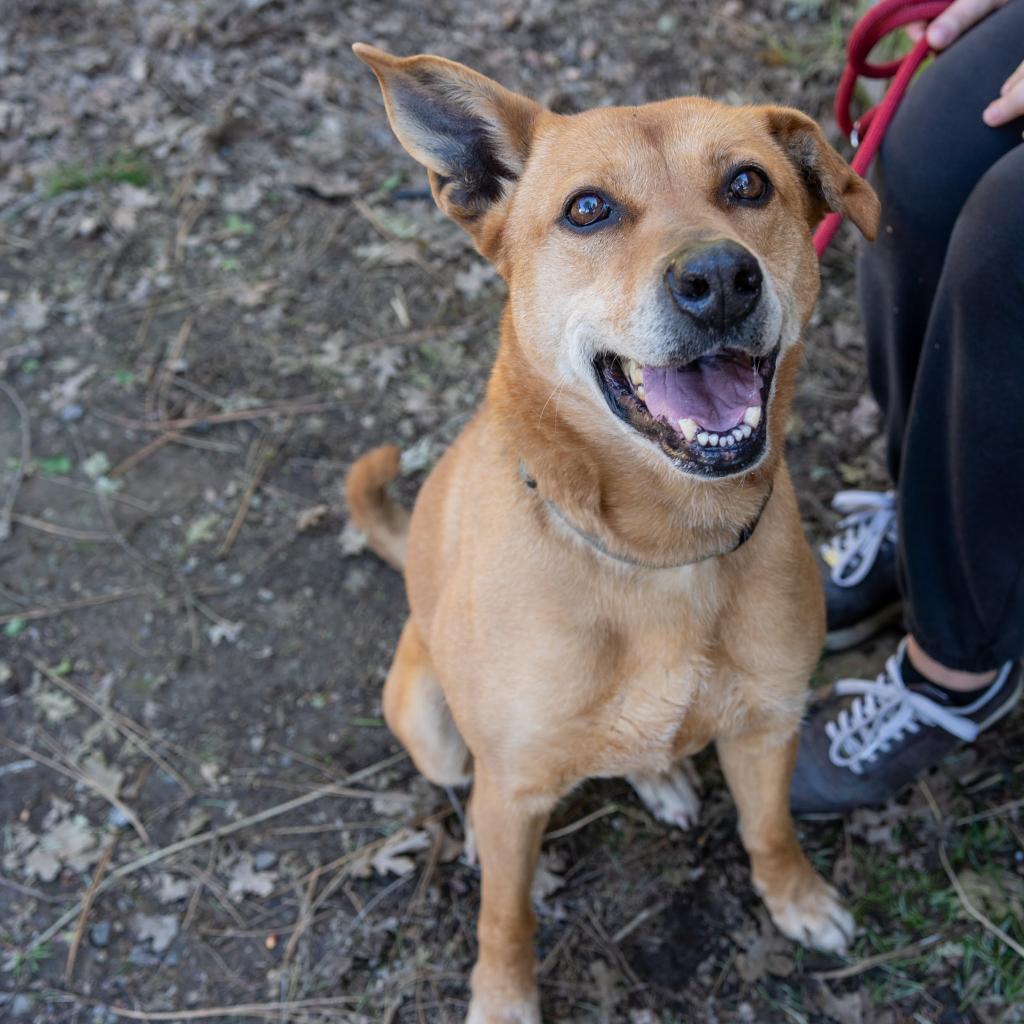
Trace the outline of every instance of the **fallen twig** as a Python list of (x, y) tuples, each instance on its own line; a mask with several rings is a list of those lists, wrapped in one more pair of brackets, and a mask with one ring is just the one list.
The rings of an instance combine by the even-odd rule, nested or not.
[(190, 429), (200, 424), (212, 425), (246, 421), (284, 415), (295, 415), (325, 411), (339, 407), (337, 401), (304, 404), (292, 402), (283, 402), (268, 406), (159, 421), (134, 420), (108, 414), (109, 419), (131, 429), (161, 432)]
[(1024, 807), (1024, 799), (1014, 799), (992, 808), (957, 819), (955, 823), (958, 827), (979, 821), (1001, 816)]
[(224, 539), (216, 553), (219, 558), (226, 556), (233, 546), (242, 528), (252, 500), (265, 475), (277, 454), (279, 449), (276, 445), (264, 448), (260, 440), (254, 452), (252, 471), (238, 507)]
[(118, 810), (132, 826), (143, 841), (149, 845), (150, 839), (147, 830), (132, 810), (114, 793), (83, 772), (44, 755), (30, 747), (5, 738), (0, 738), (0, 742), (6, 745), (27, 757), (76, 782), (87, 786)]
[[(154, 850), (112, 871), (98, 888), (96, 895), (106, 891), (118, 881), (146, 867), (211, 840), (217, 840), (329, 796), (337, 795), (339, 786), (327, 785), (285, 802), (266, 809), (210, 832), (186, 838), (162, 848)], [(27, 949), (32, 949), (50, 940), (66, 925), (78, 916), (82, 905), (81, 900), (76, 906), (64, 914), (27, 944)], [(349, 775), (344, 782), (360, 781), (403, 760), (408, 756), (402, 751)]]
[(21, 453), (19, 461), (9, 469), (10, 481), (6, 489), (6, 493), (0, 503), (0, 541), (6, 539), (10, 532), (10, 527), (13, 510), (21, 484), (22, 479), (28, 468), (31, 457), (30, 417), (27, 408), (18, 393), (6, 383), (0, 379), (0, 389), (12, 403), (18, 415), (21, 434)]
[(37, 889), (12, 880), (0, 875), (0, 886), (4, 886), (31, 898), (44, 902), (59, 904), (66, 902), (63, 898), (51, 896)]
[(113, 539), (107, 532), (81, 530), (52, 523), (42, 519), (21, 513), (10, 513), (9, 521), (52, 535), (75, 540), (94, 542), (107, 542)]
[(287, 966), (291, 963), (301, 936), (307, 931), (311, 924), (314, 916), (314, 906), (313, 902), (317, 884), (320, 877), (320, 870), (312, 873), (302, 897), (298, 917), (292, 931), (284, 953), (284, 962)]
[(561, 828), (546, 833), (543, 838), (544, 842), (565, 837), (572, 834), (601, 818), (619, 810), (619, 806), (614, 803), (608, 803), (597, 810)]
[(614, 945), (618, 945), (642, 924), (651, 918), (657, 916), (671, 904), (668, 900), (663, 900), (643, 909), (611, 936), (611, 941)]
[(265, 1016), (283, 1019), (290, 1013), (305, 1011), (327, 1010), (360, 1002), (364, 996), (343, 996), (314, 998), (281, 1002), (235, 1004), (205, 1008), (158, 1011), (147, 1011), (103, 1003), (71, 992), (52, 992), (50, 997), (61, 996), (66, 1001), (80, 1002), (89, 1005), (103, 1005), (106, 1011), (119, 1017), (141, 1021), (169, 1021), (210, 1019), (218, 1017)]
[(161, 770), (176, 781), (189, 797), (194, 791), (185, 779), (163, 758), (153, 749), (146, 738), (147, 732), (131, 718), (101, 704), (74, 683), (59, 676), (37, 658), (29, 656), (30, 663), (51, 683), (62, 689), (98, 715), (120, 734), (126, 741), (140, 750), (154, 762)]
[(133, 597), (152, 593), (149, 587), (136, 587), (103, 595), (96, 595), (72, 600), (46, 607), (38, 607), (0, 615), (0, 626), (16, 620), (27, 621), (38, 620), (56, 616), (66, 612), (122, 600)]
[[(175, 365), (180, 360), (192, 329), (193, 323), (193, 316), (189, 315), (183, 322), (166, 356), (160, 366), (155, 399), (155, 406), (162, 418), (168, 418), (167, 391), (175, 372)], [(147, 396), (147, 411), (153, 407), (151, 396)]]
[(856, 976), (883, 965), (896, 961), (912, 959), (949, 936), (944, 931), (929, 936), (915, 943), (884, 953), (874, 955), (844, 967), (823, 971), (812, 972), (812, 977), (821, 980), (840, 980)]
[(92, 908), (98, 888), (105, 874), (118, 839), (116, 835), (104, 850), (95, 870), (89, 887), (82, 901), (82, 908), (73, 939), (68, 951), (65, 969), (65, 983), (70, 984), (73, 974), (78, 953), (85, 931), (87, 920)]
[(109, 479), (116, 479), (122, 476), (151, 455), (179, 437), (179, 431), (169, 431), (154, 439), (117, 464), (107, 475)]
[(964, 910), (987, 930), (995, 936), (1020, 957), (1024, 960), (1024, 948), (979, 910), (971, 902), (958, 877), (952, 868), (947, 854), (945, 842), (939, 845), (939, 854), (942, 865), (957, 895)]

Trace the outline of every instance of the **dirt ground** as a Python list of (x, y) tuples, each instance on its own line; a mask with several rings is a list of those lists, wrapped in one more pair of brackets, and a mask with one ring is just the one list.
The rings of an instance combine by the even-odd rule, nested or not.
[[(407, 450), (406, 499), (479, 401), (494, 348), (503, 286), (424, 197), (425, 178), (390, 136), (373, 76), (347, 50), (353, 40), (456, 57), (562, 111), (700, 92), (731, 100), (791, 102), (829, 123), (828, 108), (852, 7), (819, 0), (436, 2), (428, 5), (267, 0), (7, 0), (0, 34), (0, 1020), (106, 1023), (121, 1019), (456, 1022), (464, 1015), (480, 878), (461, 858), (460, 801), (420, 780), (381, 722), (380, 689), (406, 608), (401, 579), (365, 552), (345, 521), (338, 484), (349, 462), (370, 444), (392, 438)], [(846, 892), (861, 929), (848, 959), (809, 954), (774, 933), (753, 893), (714, 756), (700, 759), (707, 790), (700, 825), (687, 835), (654, 822), (622, 783), (592, 782), (561, 804), (545, 846), (538, 898), (541, 990), (547, 1019), (604, 1022), (1008, 1022), (1024, 1020), (1024, 962), (993, 930), (1024, 943), (1024, 827), (1020, 818), (1024, 735), (1019, 716), (975, 752), (959, 757), (891, 808), (800, 829), (816, 864)], [(822, 300), (812, 326), (789, 451), (809, 535), (820, 538), (835, 521), (827, 503), (837, 488), (886, 486), (853, 298), (854, 240), (846, 229), (824, 263)], [(824, 660), (816, 682), (877, 672), (895, 633), (853, 655)]]

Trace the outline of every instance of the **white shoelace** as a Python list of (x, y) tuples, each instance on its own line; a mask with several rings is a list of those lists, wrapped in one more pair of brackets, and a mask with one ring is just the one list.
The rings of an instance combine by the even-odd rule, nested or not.
[(839, 532), (829, 541), (820, 546), (821, 556), (829, 566), (832, 581), (840, 587), (853, 587), (860, 583), (872, 568), (882, 544), (887, 538), (895, 543), (897, 534), (896, 505), (895, 492), (839, 491), (833, 498), (832, 505), (838, 511), (846, 514), (838, 525)]
[(1012, 663), (1005, 664), (993, 683), (984, 689), (978, 699), (967, 706), (951, 709), (940, 706), (922, 694), (906, 688), (900, 669), (906, 643), (904, 639), (895, 655), (888, 659), (883, 673), (875, 680), (843, 679), (835, 684), (834, 692), (841, 696), (856, 695), (850, 707), (841, 711), (836, 720), (825, 723), (826, 734), (831, 741), (829, 757), (833, 764), (860, 774), (866, 765), (908, 733), (916, 733), (924, 726), (936, 726), (967, 742), (973, 741), (984, 727), (967, 718), (989, 701), (1002, 686), (1009, 674)]

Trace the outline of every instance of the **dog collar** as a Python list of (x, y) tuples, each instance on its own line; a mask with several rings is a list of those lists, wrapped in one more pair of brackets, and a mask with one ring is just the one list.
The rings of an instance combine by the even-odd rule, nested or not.
[[(752, 520), (740, 529), (735, 543), (728, 547), (697, 558), (673, 563), (652, 563), (610, 550), (599, 537), (582, 529), (573, 523), (564, 512), (551, 499), (541, 498), (545, 507), (560, 519), (564, 525), (600, 554), (630, 566), (652, 570), (674, 569), (697, 564), (733, 553), (749, 540), (758, 525), (773, 492), (774, 482), (770, 487)], [(519, 475), (529, 490), (538, 491), (538, 481), (530, 475), (524, 463), (519, 461)]]

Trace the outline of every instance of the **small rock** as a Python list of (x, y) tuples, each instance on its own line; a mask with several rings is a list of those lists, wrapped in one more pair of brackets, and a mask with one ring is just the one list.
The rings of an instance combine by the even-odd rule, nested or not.
[(81, 419), (84, 414), (84, 410), (82, 406), (74, 402), (63, 407), (59, 413), (59, 419), (66, 423), (75, 422)]
[(113, 807), (109, 810), (107, 817), (107, 822), (112, 828), (123, 829), (130, 825), (130, 821), (119, 808)]
[(133, 947), (128, 957), (128, 962), (134, 966), (147, 967), (151, 967), (159, 965), (161, 961), (161, 957), (149, 949), (147, 944), (139, 943)]
[(30, 996), (23, 994), (17, 994), (11, 1001), (10, 1006), (11, 1012), (14, 1017), (20, 1017), (27, 1016), (32, 1010), (34, 1003), (34, 999)]
[(109, 944), (112, 933), (112, 926), (110, 921), (99, 921), (92, 925), (89, 930), (89, 940), (92, 945), (97, 948), (106, 948)]
[(278, 859), (278, 855), (275, 851), (269, 850), (265, 850), (256, 853), (254, 857), (254, 866), (256, 870), (265, 871), (274, 867)]

